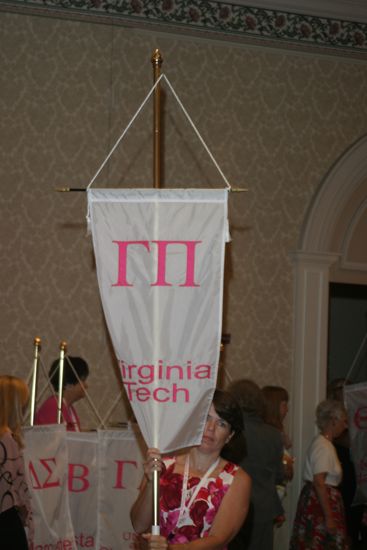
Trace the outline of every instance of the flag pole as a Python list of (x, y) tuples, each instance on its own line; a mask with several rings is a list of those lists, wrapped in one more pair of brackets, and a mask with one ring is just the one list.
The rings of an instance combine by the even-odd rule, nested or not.
[[(154, 101), (153, 124), (153, 174), (154, 188), (161, 188), (161, 85), (159, 82), (154, 91)], [(163, 60), (159, 49), (155, 49), (151, 58), (151, 60), (153, 67), (153, 82), (156, 83), (161, 73), (161, 67)]]
[[(159, 81), (154, 90), (154, 95), (153, 99), (154, 103), (153, 120), (153, 178), (154, 188), (159, 189), (161, 186), (161, 85)], [(159, 471), (153, 469), (153, 514), (152, 535), (160, 535), (159, 492)], [(151, 60), (153, 67), (153, 82), (156, 83), (160, 76), (163, 59), (159, 49), (155, 49), (151, 58)]]
[(32, 386), (31, 390), (30, 409), (30, 425), (32, 426), (34, 425), (35, 411), (36, 401), (38, 372), (39, 354), (41, 343), (41, 339), (38, 337), (34, 337), (34, 352), (33, 369)]
[(62, 420), (62, 413), (63, 393), (63, 389), (64, 367), (64, 362), (65, 354), (67, 349), (67, 345), (65, 341), (62, 341), (60, 344), (59, 370), (58, 385), (58, 403), (57, 420), (57, 424), (61, 424)]

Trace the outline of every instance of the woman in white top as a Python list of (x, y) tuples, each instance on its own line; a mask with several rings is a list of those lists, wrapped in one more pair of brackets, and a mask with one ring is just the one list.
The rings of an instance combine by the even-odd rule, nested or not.
[(332, 442), (336, 438), (344, 431), (347, 425), (347, 415), (342, 403), (332, 400), (325, 400), (319, 404), (316, 410), (316, 422), (320, 432), (313, 440), (307, 452), (304, 471), (304, 479), (305, 483), (299, 498), (290, 546), (290, 550), (323, 550), (327, 549), (342, 550), (348, 550), (343, 503), (338, 487), (342, 477), (342, 469)]

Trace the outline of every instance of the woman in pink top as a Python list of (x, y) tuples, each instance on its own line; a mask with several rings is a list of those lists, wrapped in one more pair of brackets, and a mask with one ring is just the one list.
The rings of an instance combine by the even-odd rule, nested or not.
[[(178, 545), (184, 544), (186, 548), (194, 546), (204, 550), (224, 549), (243, 524), (248, 510), (251, 486), (250, 477), (239, 467), (221, 457), (222, 450), (236, 433), (242, 433), (242, 416), (237, 404), (228, 392), (217, 390), (210, 408), (204, 431), (201, 445), (172, 457), (162, 459), (158, 449), (149, 449), (147, 459), (144, 466), (145, 472), (138, 498), (131, 510), (131, 518), (135, 530), (143, 536), (151, 549), (164, 550), (168, 548), (172, 550)], [(152, 472), (156, 467), (160, 472), (160, 525), (161, 535), (152, 535), (147, 533), (152, 523)]]
[[(80, 431), (80, 421), (73, 404), (84, 397), (87, 386), (86, 380), (89, 374), (89, 368), (87, 363), (83, 358), (67, 356), (64, 362), (63, 391), (62, 416), (62, 420), (68, 431)], [(41, 406), (36, 413), (35, 418), (35, 424), (53, 424), (57, 423), (58, 413), (58, 396), (52, 395)], [(56, 392), (58, 392), (59, 386), (59, 358), (52, 363), (49, 373), (49, 378), (52, 385)]]

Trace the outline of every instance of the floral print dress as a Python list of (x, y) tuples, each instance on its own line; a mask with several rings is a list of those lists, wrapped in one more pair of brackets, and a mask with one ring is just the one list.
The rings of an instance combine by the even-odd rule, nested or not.
[[(180, 524), (177, 525), (179, 520), (184, 479), (182, 474), (174, 472), (175, 458), (166, 458), (164, 461), (166, 469), (160, 476), (160, 529), (161, 535), (165, 536), (170, 544), (181, 544), (208, 536), (221, 502), (230, 486), (239, 467), (233, 463), (227, 462), (217, 477), (208, 476), (185, 515), (181, 517)], [(194, 476), (188, 478), (185, 506), (187, 507), (193, 493), (201, 481), (199, 477)]]

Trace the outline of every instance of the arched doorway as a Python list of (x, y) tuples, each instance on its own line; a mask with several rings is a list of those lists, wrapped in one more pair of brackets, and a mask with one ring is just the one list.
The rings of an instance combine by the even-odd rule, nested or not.
[(298, 250), (292, 256), (294, 268), (294, 353), (292, 387), (292, 419), (293, 451), (296, 458), (295, 467), (295, 476), (290, 488), (290, 501), (291, 509), (294, 515), (298, 496), (302, 485), (302, 474), (303, 460), (309, 443), (315, 433), (314, 412), (317, 404), (326, 397), (329, 290), (329, 281), (349, 283), (367, 284), (367, 134), (353, 144), (338, 160), (325, 177), (316, 193), (307, 213), (300, 237)]

